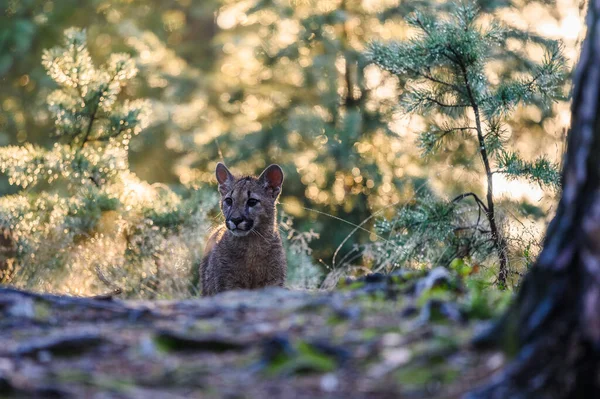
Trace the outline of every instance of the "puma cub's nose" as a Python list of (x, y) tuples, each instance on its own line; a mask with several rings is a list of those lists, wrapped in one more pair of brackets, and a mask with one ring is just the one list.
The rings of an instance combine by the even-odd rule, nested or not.
[(243, 218), (241, 217), (237, 217), (235, 218), (231, 218), (230, 221), (236, 226), (243, 221)]

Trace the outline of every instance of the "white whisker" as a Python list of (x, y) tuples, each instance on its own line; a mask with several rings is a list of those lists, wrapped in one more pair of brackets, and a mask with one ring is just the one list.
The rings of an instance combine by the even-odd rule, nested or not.
[(252, 229), (251, 232), (262, 238), (266, 243), (270, 243), (269, 242), (264, 236), (265, 235), (263, 235), (256, 230), (254, 229)]

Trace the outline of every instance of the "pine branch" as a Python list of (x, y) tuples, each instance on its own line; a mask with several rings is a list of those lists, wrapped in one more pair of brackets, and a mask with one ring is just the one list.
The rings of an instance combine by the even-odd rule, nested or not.
[(425, 99), (436, 104), (437, 105), (441, 107), (448, 108), (464, 108), (469, 107), (469, 104), (453, 104), (445, 103), (441, 101), (431, 97), (425, 97)]
[(558, 165), (550, 162), (547, 158), (542, 156), (531, 162), (527, 162), (521, 159), (516, 152), (503, 152), (498, 161), (498, 173), (501, 173), (512, 179), (525, 178), (532, 182), (538, 183), (541, 186), (548, 186), (558, 190), (560, 186), (561, 177)]
[(480, 208), (481, 207), (485, 212), (489, 212), (487, 207), (484, 203), (476, 194), (472, 192), (467, 192), (469, 193), (464, 193), (454, 198), (451, 202), (453, 203), (457, 203), (470, 196), (474, 198), (474, 199)]
[(99, 106), (99, 101), (100, 103), (99, 96), (98, 95), (98, 100), (95, 105), (93, 111), (89, 117), (89, 120), (87, 128), (81, 142), (80, 149), (84, 149), (83, 148), (87, 141), (92, 129), (96, 116)]

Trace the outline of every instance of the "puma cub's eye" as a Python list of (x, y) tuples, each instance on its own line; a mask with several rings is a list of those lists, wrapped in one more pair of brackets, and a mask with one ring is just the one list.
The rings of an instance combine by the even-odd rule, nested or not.
[(256, 205), (259, 201), (255, 199), (251, 198), (249, 199), (248, 199), (247, 203), (249, 207), (252, 207)]
[(224, 201), (226, 205), (231, 206), (233, 204), (233, 200), (230, 198), (226, 198)]

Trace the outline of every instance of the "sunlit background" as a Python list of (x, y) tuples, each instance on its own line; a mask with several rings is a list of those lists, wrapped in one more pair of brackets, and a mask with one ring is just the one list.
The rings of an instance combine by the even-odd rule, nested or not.
[[(315, 289), (332, 270), (342, 267), (354, 273), (373, 266), (367, 245), (378, 240), (372, 224), (380, 218), (391, 217), (425, 188), (439, 198), (448, 199), (467, 190), (485, 195), (481, 162), (469, 144), (446, 149), (433, 157), (424, 158), (416, 144), (417, 135), (428, 123), (423, 116), (398, 112), (397, 103), (406, 82), (367, 62), (364, 53), (370, 41), (405, 40), (415, 33), (403, 20), (410, 12), (440, 5), (437, 1), (359, 0), (114, 0), (5, 0), (0, 8), (0, 146), (33, 144), (50, 149), (56, 141), (54, 120), (48, 110), (47, 97), (57, 86), (41, 64), (43, 50), (62, 44), (64, 31), (71, 27), (85, 28), (92, 60), (99, 66), (114, 53), (129, 53), (138, 72), (119, 95), (119, 100), (145, 98), (150, 102), (144, 129), (127, 143), (130, 170), (109, 188), (120, 203), (115, 209), (102, 208), (84, 234), (76, 233), (60, 246), (36, 244), (30, 264), (36, 277), (21, 276), (11, 282), (39, 289), (76, 293), (99, 292), (112, 285), (124, 286), (134, 270), (145, 290), (170, 297), (194, 292), (178, 281), (167, 290), (156, 288), (155, 280), (193, 278), (193, 269), (201, 256), (205, 235), (219, 222), (214, 174), (215, 162), (222, 161), (239, 174), (258, 173), (271, 162), (281, 164), (286, 176), (281, 198), (282, 230), (290, 249), (303, 254), (302, 265), (290, 271), (294, 284)], [(534, 254), (560, 193), (523, 180), (508, 180), (497, 174), (494, 183), (505, 234), (517, 243), (511, 254), (511, 267), (516, 271), (526, 268), (523, 247)], [(480, 8), (509, 26), (528, 31), (537, 39), (561, 39), (570, 69), (576, 61), (583, 33), (583, 2), (479, 1)], [(560, 164), (570, 115), (567, 97), (546, 108), (532, 105), (518, 108), (507, 122), (508, 146), (529, 160), (545, 154), (552, 162)], [(167, 234), (147, 226), (159, 223), (146, 209), (162, 206), (170, 212), (186, 201), (195, 201), (194, 222)], [(34, 195), (41, 192), (65, 194), (46, 185), (23, 190), (5, 175), (0, 180), (1, 195)], [(42, 242), (71, 234), (64, 215), (55, 214), (56, 225), (39, 236)], [(14, 259), (24, 241), (5, 239), (1, 267), (18, 267)], [(508, 49), (525, 52), (535, 60), (544, 55), (536, 40), (525, 42), (508, 40)], [(29, 215), (34, 226), (50, 222), (29, 209), (18, 221), (4, 221), (5, 236)], [(486, 72), (491, 83), (499, 80), (507, 65), (490, 65)], [(15, 198), (2, 215), (16, 214), (22, 207)], [(133, 247), (152, 253), (131, 263)]]

